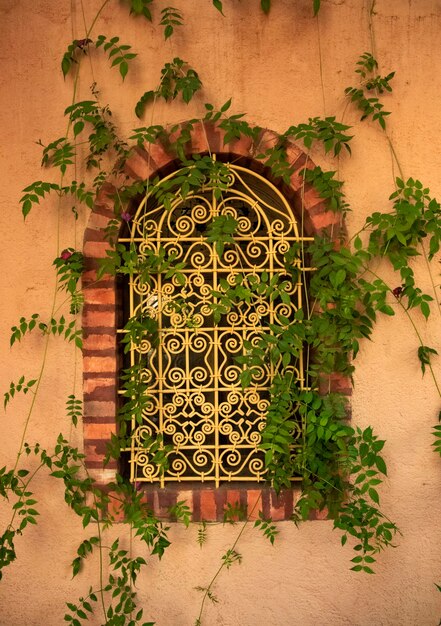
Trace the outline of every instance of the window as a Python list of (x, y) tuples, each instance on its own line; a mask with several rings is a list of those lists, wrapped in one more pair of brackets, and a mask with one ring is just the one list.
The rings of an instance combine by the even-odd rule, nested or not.
[[(84, 449), (88, 471), (97, 483), (105, 488), (114, 478), (117, 467), (115, 460), (103, 467), (103, 462), (111, 435), (116, 432), (116, 416), (121, 365), (116, 339), (119, 329), (124, 325), (117, 299), (117, 285), (113, 276), (105, 276), (97, 282), (98, 260), (106, 257), (110, 246), (105, 238), (105, 228), (114, 216), (114, 187), (106, 182), (100, 190), (85, 233), (84, 250), (85, 271), (83, 278), (85, 301), (83, 312), (83, 329)], [(287, 158), (293, 169), (290, 184), (274, 186), (266, 180), (272, 178), (262, 162), (256, 162), (253, 157), (256, 152), (277, 141), (278, 134), (264, 129), (254, 142), (245, 135), (224, 145), (224, 132), (217, 124), (195, 124), (187, 147), (189, 155), (206, 152), (207, 146), (212, 153), (218, 153), (218, 159), (234, 163), (230, 171), (236, 171), (243, 180), (242, 187), (237, 190), (250, 198), (259, 199), (293, 219), (292, 206), (301, 218), (304, 233), (310, 237), (327, 229), (337, 241), (342, 234), (338, 214), (326, 211), (323, 201), (311, 184), (304, 181), (302, 175), (305, 166), (313, 168), (315, 164), (294, 144), (287, 144)], [(192, 510), (192, 520), (222, 520), (225, 504), (238, 502), (248, 511), (255, 510), (256, 500), (266, 517), (271, 516), (274, 520), (289, 519), (298, 493), (296, 489), (283, 491), (279, 497), (264, 483), (256, 483), (256, 477), (236, 474), (237, 481), (225, 482), (216, 489), (216, 480), (208, 480), (204, 472), (204, 483), (187, 480), (181, 473), (181, 482), (164, 482), (167, 488), (162, 490), (160, 482), (151, 484), (149, 478), (145, 483), (145, 497), (156, 515), (167, 518), (169, 506), (184, 499)], [(154, 176), (166, 177), (174, 166), (174, 157), (158, 142), (135, 150), (126, 165), (126, 173), (133, 180), (148, 180)], [(322, 382), (327, 391), (334, 390), (350, 394), (350, 384), (337, 374)], [(127, 284), (126, 298), (129, 309), (125, 314), (130, 315), (130, 297)], [(286, 236), (281, 235), (278, 246), (286, 245)], [(250, 449), (259, 461), (253, 439)], [(240, 400), (231, 407), (237, 406), (236, 416), (241, 411)], [(238, 200), (229, 199), (236, 212)], [(253, 436), (258, 437), (259, 429), (256, 425)], [(173, 357), (177, 363), (182, 356), (178, 354)], [(206, 331), (203, 325), (199, 330), (200, 335)], [(229, 357), (232, 361), (236, 354), (232, 351)], [(266, 255), (266, 263), (274, 258)], [(242, 246), (250, 245), (244, 238)], [(268, 401), (263, 393), (262, 402)], [(136, 216), (130, 226), (137, 222)], [(124, 236), (131, 237), (128, 230)]]
[[(194, 481), (218, 486), (223, 483), (265, 481), (264, 453), (259, 448), (261, 430), (264, 425), (274, 373), (281, 365), (258, 362), (245, 365), (242, 361), (252, 345), (256, 345), (263, 333), (272, 334), (272, 325), (292, 322), (296, 310), (302, 306), (304, 269), (300, 247), (310, 238), (301, 236), (296, 218), (290, 205), (274, 185), (256, 173), (228, 162), (223, 167), (223, 190), (208, 182), (182, 197), (179, 193), (170, 197), (167, 206), (151, 194), (142, 200), (118, 241), (136, 253), (141, 270), (125, 281), (121, 294), (125, 304), (124, 323), (134, 319), (155, 330), (143, 333), (135, 344), (124, 338), (125, 330), (119, 329), (120, 341), (127, 346), (124, 372), (141, 380), (145, 393), (142, 415), (132, 416), (130, 448), (127, 452), (131, 480), (159, 483)], [(159, 436), (167, 451), (166, 469), (155, 463), (148, 446)], [(295, 281), (285, 268), (285, 254), (291, 249), (297, 250), (293, 265), (297, 269)], [(291, 368), (293, 377), (301, 387), (304, 383), (304, 365), (301, 357)], [(251, 368), (254, 376), (243, 386), (241, 380)], [(167, 185), (180, 175), (178, 171), (161, 181)], [(226, 294), (234, 291), (234, 306), (228, 304)], [(299, 436), (302, 428), (299, 423), (294, 425)]]

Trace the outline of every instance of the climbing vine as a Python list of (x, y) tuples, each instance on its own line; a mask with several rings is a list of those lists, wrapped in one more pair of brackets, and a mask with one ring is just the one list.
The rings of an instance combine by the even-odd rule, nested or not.
[[(416, 355), (423, 375), (429, 373), (441, 397), (433, 364), (438, 354), (436, 347), (426, 345), (417, 324), (419, 312), (425, 321), (440, 306), (431, 267), (441, 244), (441, 206), (422, 182), (404, 175), (388, 137), (400, 174), (390, 192), (387, 210), (373, 212), (349, 242), (345, 235), (326, 230), (309, 244), (293, 245), (285, 254), (285, 277), (237, 273), (233, 282), (223, 281), (213, 293), (212, 313), (215, 324), (245, 301), (252, 309), (263, 296), (290, 305), (289, 284), (308, 283), (306, 302), (291, 318), (280, 314), (267, 332), (261, 332), (256, 341), (245, 344), (246, 354), (236, 358), (243, 391), (254, 386), (262, 364), (271, 364), (274, 372), (265, 424), (260, 434), (267, 479), (276, 492), (291, 487), (293, 475), (302, 478), (302, 489), (292, 521), (298, 524), (308, 519), (313, 510), (327, 511), (344, 544), (352, 543), (351, 570), (373, 575), (379, 552), (394, 544), (398, 528), (380, 506), (380, 488), (388, 469), (381, 453), (386, 442), (369, 427), (362, 429), (348, 421), (347, 396), (322, 389), (329, 375), (337, 372), (352, 378), (361, 341), (370, 338), (379, 315), (393, 317), (398, 307), (408, 319), (417, 339)], [(308, 154), (301, 174), (303, 185), (312, 184), (330, 211), (340, 215), (341, 226), (350, 207), (337, 172), (310, 165), (309, 154), (313, 148), (338, 158), (351, 155), (352, 128), (333, 116), (315, 117), (287, 128), (271, 146), (259, 141), (261, 129), (248, 124), (245, 114), (230, 114), (231, 98), (221, 105), (205, 102), (199, 116), (178, 125), (151, 124), (133, 129), (128, 137), (121, 137), (109, 106), (101, 104), (96, 83), (91, 88), (91, 100), (76, 100), (77, 81), (81, 65), (92, 49), (101, 50), (124, 81), (137, 54), (117, 36), (92, 35), (105, 1), (82, 39), (70, 42), (60, 61), (64, 78), (73, 77), (74, 98), (64, 111), (67, 133), (42, 146), (42, 167), (59, 170), (60, 183), (36, 181), (25, 187), (20, 202), (24, 219), (49, 197), (72, 200), (75, 217), (82, 206), (92, 209), (97, 189), (106, 181), (113, 182), (115, 214), (105, 232), (110, 247), (98, 270), (97, 280), (107, 275), (137, 276), (141, 285), (150, 284), (153, 274), (185, 284), (184, 263), (163, 248), (140, 256), (135, 246), (116, 243), (121, 227), (132, 222), (131, 202), (140, 196), (153, 197), (169, 211), (175, 197), (185, 198), (204, 187), (213, 188), (217, 199), (228, 189), (228, 164), (216, 160), (207, 148), (204, 154), (187, 155), (188, 142), (196, 124), (215, 124), (224, 131), (224, 143), (246, 136), (254, 142), (255, 157), (271, 169), (274, 178), (288, 183), (295, 170), (288, 159), (289, 142), (302, 143)], [(73, 245), (59, 252), (53, 263), (56, 275), (55, 301), (48, 316), (37, 312), (20, 318), (11, 330), (11, 347), (32, 332), (41, 332), (44, 347), (41, 369), (33, 378), (23, 375), (4, 392), (4, 405), (7, 410), (17, 393), (33, 395), (13, 469), (0, 468), (0, 494), (11, 506), (10, 520), (0, 539), (0, 573), (17, 558), (15, 544), (28, 526), (36, 524), (39, 515), (32, 485), (42, 471), (63, 483), (65, 503), (81, 518), (84, 529), (92, 525), (94, 533), (80, 543), (71, 565), (73, 577), (81, 573), (90, 554), (99, 553), (99, 578), (82, 598), (66, 603), (65, 622), (78, 626), (98, 611), (105, 625), (152, 626), (137, 603), (136, 580), (147, 563), (118, 537), (108, 546), (103, 536), (123, 516), (131, 537), (138, 537), (149, 553), (161, 558), (169, 544), (166, 525), (152, 514), (136, 485), (118, 474), (106, 492), (97, 488), (85, 465), (85, 456), (61, 433), (50, 450), (27, 442), (28, 427), (45, 368), (48, 342), (57, 336), (82, 349), (82, 334), (77, 322), (84, 300), (81, 279), (84, 268), (83, 255)], [(357, 86), (347, 86), (344, 95), (348, 103), (386, 132), (388, 115), (381, 98), (392, 91), (393, 71), (381, 77), (373, 52), (363, 52), (356, 64)], [(131, 423), (141, 424), (149, 398), (141, 356), (121, 373), (121, 392), (124, 399), (117, 416), (118, 433), (113, 435), (105, 460), (118, 459), (131, 440)], [(204, 94), (200, 73), (177, 55), (161, 69), (158, 85), (140, 95), (134, 113), (141, 119), (161, 99), (169, 104), (180, 97), (185, 104)], [(134, 142), (139, 146), (159, 142), (174, 154), (179, 165), (174, 176), (130, 183), (122, 174)], [(218, 601), (212, 589), (221, 572), (243, 560), (237, 545), (253, 514), (231, 504), (226, 507), (224, 523), (240, 524), (238, 535), (224, 556), (212, 581), (198, 588), (203, 597), (195, 624), (202, 624), (206, 600)], [(127, 320), (121, 340), (124, 353), (147, 339), (153, 348), (162, 340), (156, 319), (143, 312)], [(219, 256), (236, 246), (237, 221), (227, 214), (214, 217), (205, 235)], [(166, 40), (185, 27), (185, 13), (171, 6), (163, 8), (156, 17)], [(171, 446), (161, 436), (145, 438), (143, 445), (160, 472), (166, 471)], [(424, 293), (417, 285), (412, 261), (421, 255), (431, 276), (433, 293)], [(78, 144), (88, 146), (84, 164), (93, 177), (93, 182), (66, 180), (79, 158)], [(154, 0), (129, 0), (129, 13), (152, 22), (156, 10)], [(81, 422), (82, 402), (73, 390), (66, 398), (66, 412), (75, 428)], [(260, 512), (253, 525), (272, 543), (277, 540), (277, 526)], [(172, 302), (190, 330), (197, 332), (198, 322), (183, 297)], [(172, 517), (189, 527), (190, 508), (180, 501), (169, 511)], [(292, 373), (305, 354), (307, 363), (305, 388), (298, 387)], [(295, 260), (307, 256), (314, 271), (307, 282)], [(378, 261), (389, 264), (395, 283), (389, 284), (378, 271)], [(441, 455), (441, 426), (435, 426), (434, 450)], [(198, 541), (202, 546), (206, 540), (208, 523), (199, 526)], [(213, 8), (223, 15), (228, 11), (220, 0), (212, 0)], [(300, 446), (295, 434), (293, 415), (302, 425)], [(36, 470), (28, 471), (23, 460), (37, 458)], [(270, 14), (271, 0), (260, 0), (261, 11)], [(312, 15), (318, 16), (320, 0), (312, 0)], [(61, 315), (58, 309), (67, 302), (70, 314)], [(62, 305), (55, 306), (60, 293), (64, 299)]]

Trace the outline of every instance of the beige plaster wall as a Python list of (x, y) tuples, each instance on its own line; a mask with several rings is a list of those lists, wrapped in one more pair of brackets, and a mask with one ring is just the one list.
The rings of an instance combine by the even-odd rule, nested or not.
[[(354, 422), (363, 426), (370, 424), (387, 440), (385, 454), (390, 474), (381, 491), (384, 510), (403, 531), (396, 548), (380, 555), (376, 576), (367, 577), (349, 572), (350, 547), (343, 548), (331, 522), (310, 522), (298, 529), (288, 521), (280, 524), (280, 537), (273, 547), (253, 530), (245, 532), (239, 546), (244, 563), (223, 573), (215, 590), (220, 604), (208, 607), (203, 624), (233, 626), (359, 626), (400, 625), (435, 626), (441, 615), (441, 597), (432, 583), (441, 581), (440, 528), (441, 461), (431, 452), (431, 429), (440, 406), (428, 376), (423, 381), (416, 358), (417, 341), (400, 313), (394, 320), (380, 320), (372, 342), (363, 345), (358, 361), (352, 407)], [(139, 125), (132, 112), (139, 95), (156, 84), (162, 64), (178, 54), (199, 70), (205, 92), (191, 106), (157, 104), (154, 121), (178, 121), (197, 114), (199, 104), (208, 100), (222, 105), (232, 94), (234, 112), (247, 111), (250, 121), (277, 131), (316, 115), (337, 115), (354, 124), (353, 157), (341, 159), (340, 169), (353, 210), (348, 220), (349, 231), (355, 233), (371, 210), (384, 210), (393, 185), (390, 152), (382, 132), (370, 123), (360, 124), (353, 109), (344, 110), (343, 88), (355, 82), (353, 67), (359, 54), (370, 48), (366, 0), (323, 0), (318, 22), (311, 17), (311, 0), (274, 0), (270, 20), (257, 11), (258, 0), (224, 0), (226, 19), (217, 14), (209, 0), (172, 0), (185, 11), (186, 26), (164, 45), (161, 32), (140, 20), (128, 20), (124, 3), (113, 0), (105, 9), (94, 34), (118, 35), (140, 53), (123, 86), (115, 72), (93, 54), (93, 70), (104, 102), (110, 103), (116, 121), (124, 133)], [(63, 109), (70, 103), (72, 80), (63, 81), (58, 63), (71, 37), (84, 37), (80, 0), (0, 0), (0, 176), (2, 184), (0, 215), (4, 243), (0, 246), (0, 392), (21, 376), (35, 377), (41, 365), (41, 339), (32, 335), (9, 351), (9, 330), (21, 315), (48, 314), (55, 280), (50, 263), (64, 246), (80, 245), (88, 214), (82, 213), (75, 224), (68, 205), (62, 207), (60, 241), (56, 242), (57, 210), (50, 200), (33, 211), (24, 225), (18, 205), (21, 190), (32, 181), (56, 175), (39, 170), (40, 149), (35, 140), (51, 141), (64, 133)], [(374, 22), (377, 53), (383, 72), (395, 70), (394, 95), (385, 97), (386, 109), (392, 111), (389, 128), (406, 175), (418, 176), (440, 198), (441, 88), (440, 54), (441, 6), (437, 0), (377, 0)], [(85, 573), (71, 581), (70, 563), (84, 534), (80, 522), (63, 503), (61, 487), (42, 475), (35, 485), (41, 516), (40, 523), (17, 540), (18, 560), (6, 571), (0, 586), (0, 626), (58, 626), (63, 623), (64, 601), (74, 601), (98, 580), (97, 562), (91, 558)], [(207, 584), (238, 530), (216, 526), (210, 530), (208, 542), (202, 550), (196, 545), (196, 529), (170, 528), (172, 544), (161, 563), (151, 557), (147, 573), (138, 582), (146, 619), (154, 619), (159, 626), (189, 626), (195, 623), (200, 596), (194, 587)], [(44, 377), (26, 439), (51, 448), (59, 431), (70, 432), (63, 404), (75, 385), (80, 388), (81, 364), (72, 347), (55, 341), (50, 344)], [(29, 405), (29, 397), (16, 399), (0, 418), (0, 466), (13, 464)], [(86, 60), (79, 82), (79, 98), (88, 99), (92, 71)], [(428, 345), (439, 346), (439, 319), (434, 318), (423, 336)], [(84, 7), (89, 23), (100, 2), (89, 0)], [(322, 51), (323, 99), (319, 67), (318, 32)], [(423, 266), (419, 271), (422, 286), (431, 288)], [(7, 524), (9, 509), (1, 504), (0, 520)], [(324, 166), (336, 167), (317, 153), (315, 160)], [(76, 176), (82, 179), (81, 163)]]

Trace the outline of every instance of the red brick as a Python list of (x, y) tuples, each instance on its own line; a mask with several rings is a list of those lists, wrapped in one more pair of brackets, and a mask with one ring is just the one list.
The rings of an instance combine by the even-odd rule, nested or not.
[(83, 425), (84, 439), (87, 440), (87, 439), (96, 440), (101, 439), (110, 440), (111, 434), (116, 434), (116, 423), (102, 424), (86, 423)]
[(86, 458), (86, 466), (91, 467), (102, 467), (103, 462), (104, 458), (104, 454), (98, 453), (96, 450), (96, 443), (89, 442), (85, 441), (84, 444), (84, 451)]
[(201, 510), (201, 520), (214, 521), (217, 519), (217, 508), (215, 498), (214, 490), (210, 489), (211, 490), (202, 490), (200, 494)]
[(151, 165), (149, 162), (149, 156), (147, 152), (141, 148), (135, 148), (126, 162), (124, 170), (134, 179), (144, 180), (148, 179), (152, 171)]
[(292, 143), (289, 143), (286, 149), (286, 150), (288, 161), (291, 165), (294, 165), (298, 160), (304, 156), (304, 153), (299, 147)]
[(113, 329), (115, 325), (115, 311), (97, 311), (91, 310), (85, 307), (83, 314), (83, 327), (98, 328), (102, 327), (106, 327), (110, 329)]
[(253, 142), (251, 137), (243, 136), (239, 139), (236, 139), (231, 141), (228, 145), (229, 149), (232, 153), (247, 157), (249, 157)]
[[(324, 207), (323, 208), (322, 212), (327, 211), (324, 203), (324, 199), (320, 196), (318, 191), (313, 187), (306, 185), (305, 188), (304, 195), (303, 193), (304, 204), (307, 209), (310, 209), (319, 205), (318, 211), (320, 212), (320, 206)], [(331, 215), (335, 215), (334, 213), (330, 212)]]
[(196, 124), (195, 123), (193, 131), (192, 130), (190, 134), (191, 138), (191, 149), (193, 153), (205, 152), (208, 150), (212, 151), (212, 147), (209, 144), (207, 132), (202, 122), (200, 122)]
[[(110, 216), (104, 215), (96, 212), (91, 214), (88, 224), (88, 230), (92, 231), (94, 230), (101, 231), (105, 229), (108, 224), (110, 220)], [(87, 241), (87, 232), (85, 235)]]
[(83, 338), (83, 348), (86, 350), (105, 350), (114, 349), (116, 346), (116, 339), (115, 335), (109, 332), (110, 333), (96, 334), (91, 334)]
[(113, 199), (112, 197), (116, 190), (114, 186), (108, 182), (104, 182), (99, 189), (96, 198), (95, 202), (95, 206), (98, 210), (100, 207), (113, 208)]
[(176, 495), (176, 501), (179, 502), (183, 501), (190, 509), (192, 512), (193, 510), (193, 492), (190, 490), (184, 490), (182, 491), (178, 491)]
[(82, 273), (82, 279), (83, 287), (87, 288), (86, 287), (86, 285), (90, 282), (95, 282), (96, 280), (97, 274), (97, 270), (95, 269), (91, 269)]
[(326, 507), (322, 510), (315, 510), (313, 515), (313, 519), (318, 520), (323, 520), (328, 519), (329, 512), (327, 508)]
[[(339, 216), (325, 210), (324, 202), (310, 184), (305, 184), (302, 176), (305, 166), (311, 170), (315, 165), (296, 144), (288, 144), (287, 153), (290, 164), (296, 164), (296, 169), (291, 178), (291, 185), (287, 192), (288, 197), (293, 197), (296, 205), (301, 203), (299, 190), (304, 189), (305, 225), (311, 220), (313, 225), (311, 232), (332, 226), (335, 237), (340, 231)], [(106, 277), (104, 281), (108, 288), (97, 285), (86, 291), (86, 306), (84, 311), (83, 324), (86, 329), (103, 329), (109, 332), (91, 331), (84, 341), (85, 351), (113, 350), (115, 346), (114, 328), (115, 311), (90, 310), (87, 304), (110, 306), (115, 304), (115, 281)], [(114, 390), (114, 379), (105, 375), (96, 378), (90, 377), (103, 372), (116, 374), (117, 360), (115, 356), (97, 356), (85, 355), (84, 360), (85, 379), (84, 392), (93, 397), (85, 402), (86, 418), (106, 419), (115, 413), (115, 402), (110, 400), (109, 390)], [(99, 191), (86, 233), (84, 250), (87, 270), (83, 276), (83, 284), (96, 280), (96, 267), (99, 259), (105, 257), (110, 244), (100, 240), (101, 234), (113, 214), (113, 197), (116, 188), (106, 182)], [(187, 500), (190, 507), (200, 500), (201, 519), (214, 520), (222, 516), (222, 510), (225, 500), (233, 505), (246, 501), (249, 513), (261, 495), (262, 489), (206, 489), (202, 487), (194, 498), (191, 490), (174, 491), (178, 500)], [(224, 131), (209, 121), (205, 126), (197, 122), (191, 134), (191, 148), (194, 152), (207, 151), (207, 139), (213, 152), (230, 151), (249, 158), (252, 145), (250, 138), (243, 136), (223, 148)], [(136, 147), (128, 160), (126, 172), (134, 178), (146, 179), (153, 171), (170, 164), (174, 157), (159, 140), (156, 144), (146, 144), (145, 148)], [(105, 440), (116, 427), (113, 423), (92, 423), (85, 423), (85, 449), (89, 465), (98, 468), (103, 456), (102, 452)], [(269, 493), (265, 490), (265, 513), (269, 511), (274, 520), (281, 520), (289, 516), (292, 496), (277, 499), (273, 493), (270, 497), (271, 506), (268, 502)], [(262, 130), (257, 152), (264, 151), (277, 143), (278, 135), (270, 130)], [(351, 388), (346, 379), (332, 375), (330, 385), (332, 390), (349, 393)], [(164, 509), (166, 498), (160, 497), (156, 488), (152, 495), (156, 511)], [(256, 161), (255, 169), (263, 172), (263, 163)], [(262, 505), (257, 505), (253, 515), (255, 520)], [(298, 498), (298, 489), (294, 493)]]
[(85, 372), (90, 372), (105, 373), (116, 372), (116, 358), (107, 356), (108, 357), (87, 357), (87, 356), (83, 358), (83, 368)]
[(109, 492), (109, 496), (110, 500), (108, 506), (108, 512), (110, 516), (114, 517), (116, 522), (120, 522), (124, 521), (124, 513), (122, 509), (121, 502), (121, 495), (114, 492)]
[(163, 145), (159, 142), (153, 144), (145, 144), (145, 148), (147, 153), (150, 157), (154, 164), (157, 169), (161, 168), (170, 163), (175, 157), (167, 153), (167, 152)]
[(227, 490), (226, 499), (227, 503), (228, 503), (234, 506), (239, 506), (240, 502), (240, 490), (234, 489), (236, 490), (229, 489)]
[(115, 387), (115, 379), (103, 377), (104, 378), (86, 378), (83, 383), (83, 390), (85, 394), (93, 394), (98, 392), (101, 390)]
[(329, 211), (321, 214), (315, 215), (311, 218), (314, 226), (316, 230), (319, 230), (338, 223), (339, 218), (338, 215)]
[(261, 151), (263, 152), (273, 147), (277, 144), (279, 138), (278, 134), (272, 131), (265, 129), (262, 133), (260, 139), (258, 147), (257, 147), (259, 152)]
[(261, 495), (262, 493), (260, 489), (256, 490), (251, 489), (247, 489), (246, 493), (247, 497), (247, 512), (249, 519), (253, 521), (259, 518), (259, 513), (262, 509), (262, 504)]
[(94, 258), (106, 258), (106, 251), (110, 249), (110, 244), (106, 241), (102, 242), (96, 241), (87, 241), (84, 246), (83, 252), (85, 257)]
[(273, 521), (280, 521), (285, 520), (285, 500), (282, 493), (277, 497), (275, 493), (271, 493), (271, 499), (270, 516)]
[(290, 185), (293, 190), (300, 192), (304, 184), (305, 193), (310, 188), (310, 184), (304, 183), (304, 177), (303, 177), (305, 169), (314, 169), (314, 163), (310, 159), (306, 159), (306, 164), (303, 164), (299, 167), (295, 169), (290, 178)]
[[(116, 403), (113, 401), (104, 401), (86, 400), (84, 403), (84, 416), (89, 418), (94, 417), (104, 417), (109, 416), (109, 418), (114, 418), (116, 411)], [(105, 426), (104, 424), (101, 426)]]
[(115, 289), (109, 288), (88, 288), (85, 294), (88, 303), (93, 304), (115, 304)]

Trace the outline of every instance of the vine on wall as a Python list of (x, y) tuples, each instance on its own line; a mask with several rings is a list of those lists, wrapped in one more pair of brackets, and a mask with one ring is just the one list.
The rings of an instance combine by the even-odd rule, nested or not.
[[(293, 474), (302, 476), (302, 491), (293, 520), (296, 524), (308, 519), (311, 511), (327, 509), (344, 545), (349, 539), (355, 552), (350, 569), (372, 574), (379, 552), (393, 543), (398, 528), (381, 509), (379, 488), (387, 471), (382, 451), (385, 442), (370, 428), (351, 427), (347, 419), (347, 399), (343, 394), (319, 392), (327, 375), (337, 372), (352, 377), (361, 340), (370, 337), (379, 315), (394, 316), (396, 305), (406, 315), (417, 337), (416, 353), (423, 375), (428, 372), (441, 396), (433, 365), (437, 348), (425, 345), (417, 323), (419, 310), (426, 321), (435, 309), (441, 312), (431, 265), (441, 246), (441, 207), (422, 182), (404, 176), (387, 131), (387, 116), (381, 96), (392, 91), (393, 71), (381, 77), (373, 51), (363, 53), (355, 65), (360, 84), (345, 89), (346, 99), (360, 111), (361, 119), (377, 122), (386, 137), (399, 170), (386, 210), (369, 216), (360, 231), (347, 240), (342, 232), (325, 231), (310, 245), (293, 246), (285, 255), (285, 272), (297, 284), (299, 270), (293, 259), (309, 255), (314, 268), (305, 305), (292, 319), (281, 317), (239, 360), (243, 390), (253, 386), (261, 363), (270, 363), (275, 367), (266, 422), (260, 436), (268, 479), (276, 491), (290, 486)], [(183, 198), (205, 185), (213, 186), (221, 198), (228, 181), (228, 166), (207, 155), (188, 155), (186, 149), (195, 123), (216, 124), (225, 132), (224, 143), (246, 136), (255, 142), (256, 156), (271, 168), (273, 176), (288, 183), (293, 172), (286, 152), (290, 142), (302, 142), (308, 154), (302, 173), (304, 183), (312, 183), (331, 211), (343, 217), (350, 208), (337, 173), (310, 166), (309, 153), (314, 146), (339, 159), (343, 153), (351, 154), (352, 128), (334, 117), (316, 118), (289, 127), (273, 146), (257, 144), (260, 130), (250, 125), (243, 114), (229, 114), (231, 99), (218, 108), (207, 102), (201, 115), (181, 125), (163, 126), (155, 123), (137, 128), (129, 138), (120, 137), (109, 106), (101, 104), (96, 84), (92, 86), (90, 100), (77, 101), (78, 75), (91, 48), (101, 49), (124, 80), (137, 54), (116, 36), (92, 35), (106, 0), (81, 39), (72, 40), (62, 58), (61, 69), (66, 80), (73, 74), (73, 103), (65, 109), (66, 134), (42, 146), (42, 166), (60, 170), (60, 183), (36, 181), (25, 188), (20, 203), (24, 218), (49, 196), (58, 198), (58, 211), (65, 196), (73, 199), (76, 206), (92, 209), (97, 190), (105, 180), (114, 184), (115, 216), (106, 230), (110, 249), (98, 272), (98, 279), (106, 274), (137, 276), (146, 284), (154, 273), (183, 282), (182, 264), (163, 250), (141, 259), (135, 247), (115, 243), (122, 223), (131, 221), (130, 202), (140, 194), (153, 195), (167, 208), (178, 194)], [(24, 315), (11, 330), (11, 345), (38, 331), (42, 336), (42, 363), (36, 379), (24, 375), (11, 383), (3, 398), (7, 409), (18, 392), (32, 396), (14, 468), (0, 468), (0, 494), (11, 506), (10, 520), (0, 539), (0, 573), (16, 559), (15, 542), (29, 525), (37, 524), (39, 514), (31, 486), (43, 470), (64, 483), (65, 502), (93, 532), (80, 544), (72, 562), (72, 576), (79, 575), (89, 554), (99, 552), (99, 578), (77, 602), (67, 602), (66, 622), (78, 626), (100, 610), (104, 625), (149, 625), (137, 603), (135, 583), (147, 560), (127, 548), (123, 534), (108, 547), (104, 538), (107, 529), (122, 515), (130, 538), (138, 537), (150, 553), (161, 558), (169, 544), (166, 525), (151, 513), (135, 486), (118, 474), (110, 495), (97, 488), (84, 463), (84, 455), (61, 433), (52, 450), (27, 443), (27, 434), (45, 368), (48, 344), (56, 335), (82, 348), (78, 318), (84, 299), (81, 283), (83, 256), (73, 246), (59, 252), (54, 262), (57, 282), (50, 313)], [(204, 88), (197, 71), (177, 56), (163, 67), (158, 85), (140, 96), (135, 112), (140, 119), (160, 99), (170, 102), (180, 98), (187, 103)], [(140, 361), (122, 371), (124, 403), (118, 415), (118, 435), (114, 435), (106, 458), (117, 458), (130, 439), (131, 421), (141, 422), (148, 392)], [(182, 164), (175, 176), (130, 184), (122, 174), (134, 142), (140, 146), (160, 141)], [(244, 300), (253, 307), (262, 294), (271, 291), (290, 304), (284, 281), (265, 282), (240, 273), (233, 284), (221, 285), (213, 311), (215, 321)], [(154, 347), (162, 339), (155, 319), (143, 313), (128, 320), (122, 342), (126, 351), (147, 338)], [(213, 588), (222, 570), (242, 561), (237, 545), (245, 528), (250, 525), (251, 511), (208, 585), (199, 588), (202, 594), (196, 625), (202, 623), (206, 600), (217, 601)], [(236, 220), (223, 214), (213, 219), (207, 237), (220, 256), (225, 247), (235, 247)], [(166, 40), (185, 24), (183, 12), (168, 6), (160, 12), (159, 24)], [(85, 162), (92, 181), (66, 180), (76, 161), (79, 141), (89, 146)], [(145, 448), (162, 470), (166, 467), (169, 448), (159, 436), (145, 440)], [(416, 284), (412, 261), (422, 256), (431, 278), (433, 293), (424, 293)], [(73, 389), (66, 398), (66, 412), (75, 428), (81, 421), (82, 402)], [(129, 12), (151, 21), (156, 7), (153, 0), (130, 0)], [(296, 386), (291, 371), (306, 350), (308, 388)], [(272, 544), (279, 533), (274, 523), (260, 514), (254, 524)], [(303, 423), (301, 449), (293, 455), (294, 438), (293, 419), (294, 406)], [(379, 258), (389, 263), (397, 282), (389, 285), (376, 271)], [(185, 502), (178, 502), (170, 513), (188, 527), (191, 512)], [(227, 506), (224, 521), (235, 523), (244, 516), (239, 506)], [(441, 426), (436, 426), (434, 448), (441, 455)], [(201, 523), (197, 536), (201, 545), (206, 541), (207, 523)], [(220, 0), (213, 0), (213, 7), (224, 15), (227, 11)], [(26, 469), (26, 458), (38, 458), (36, 469)], [(261, 0), (261, 10), (270, 13), (271, 0)], [(312, 11), (317, 17), (321, 1), (313, 0)], [(59, 310), (67, 301), (69, 312), (59, 316)], [(375, 1), (369, 12), (372, 34)]]

